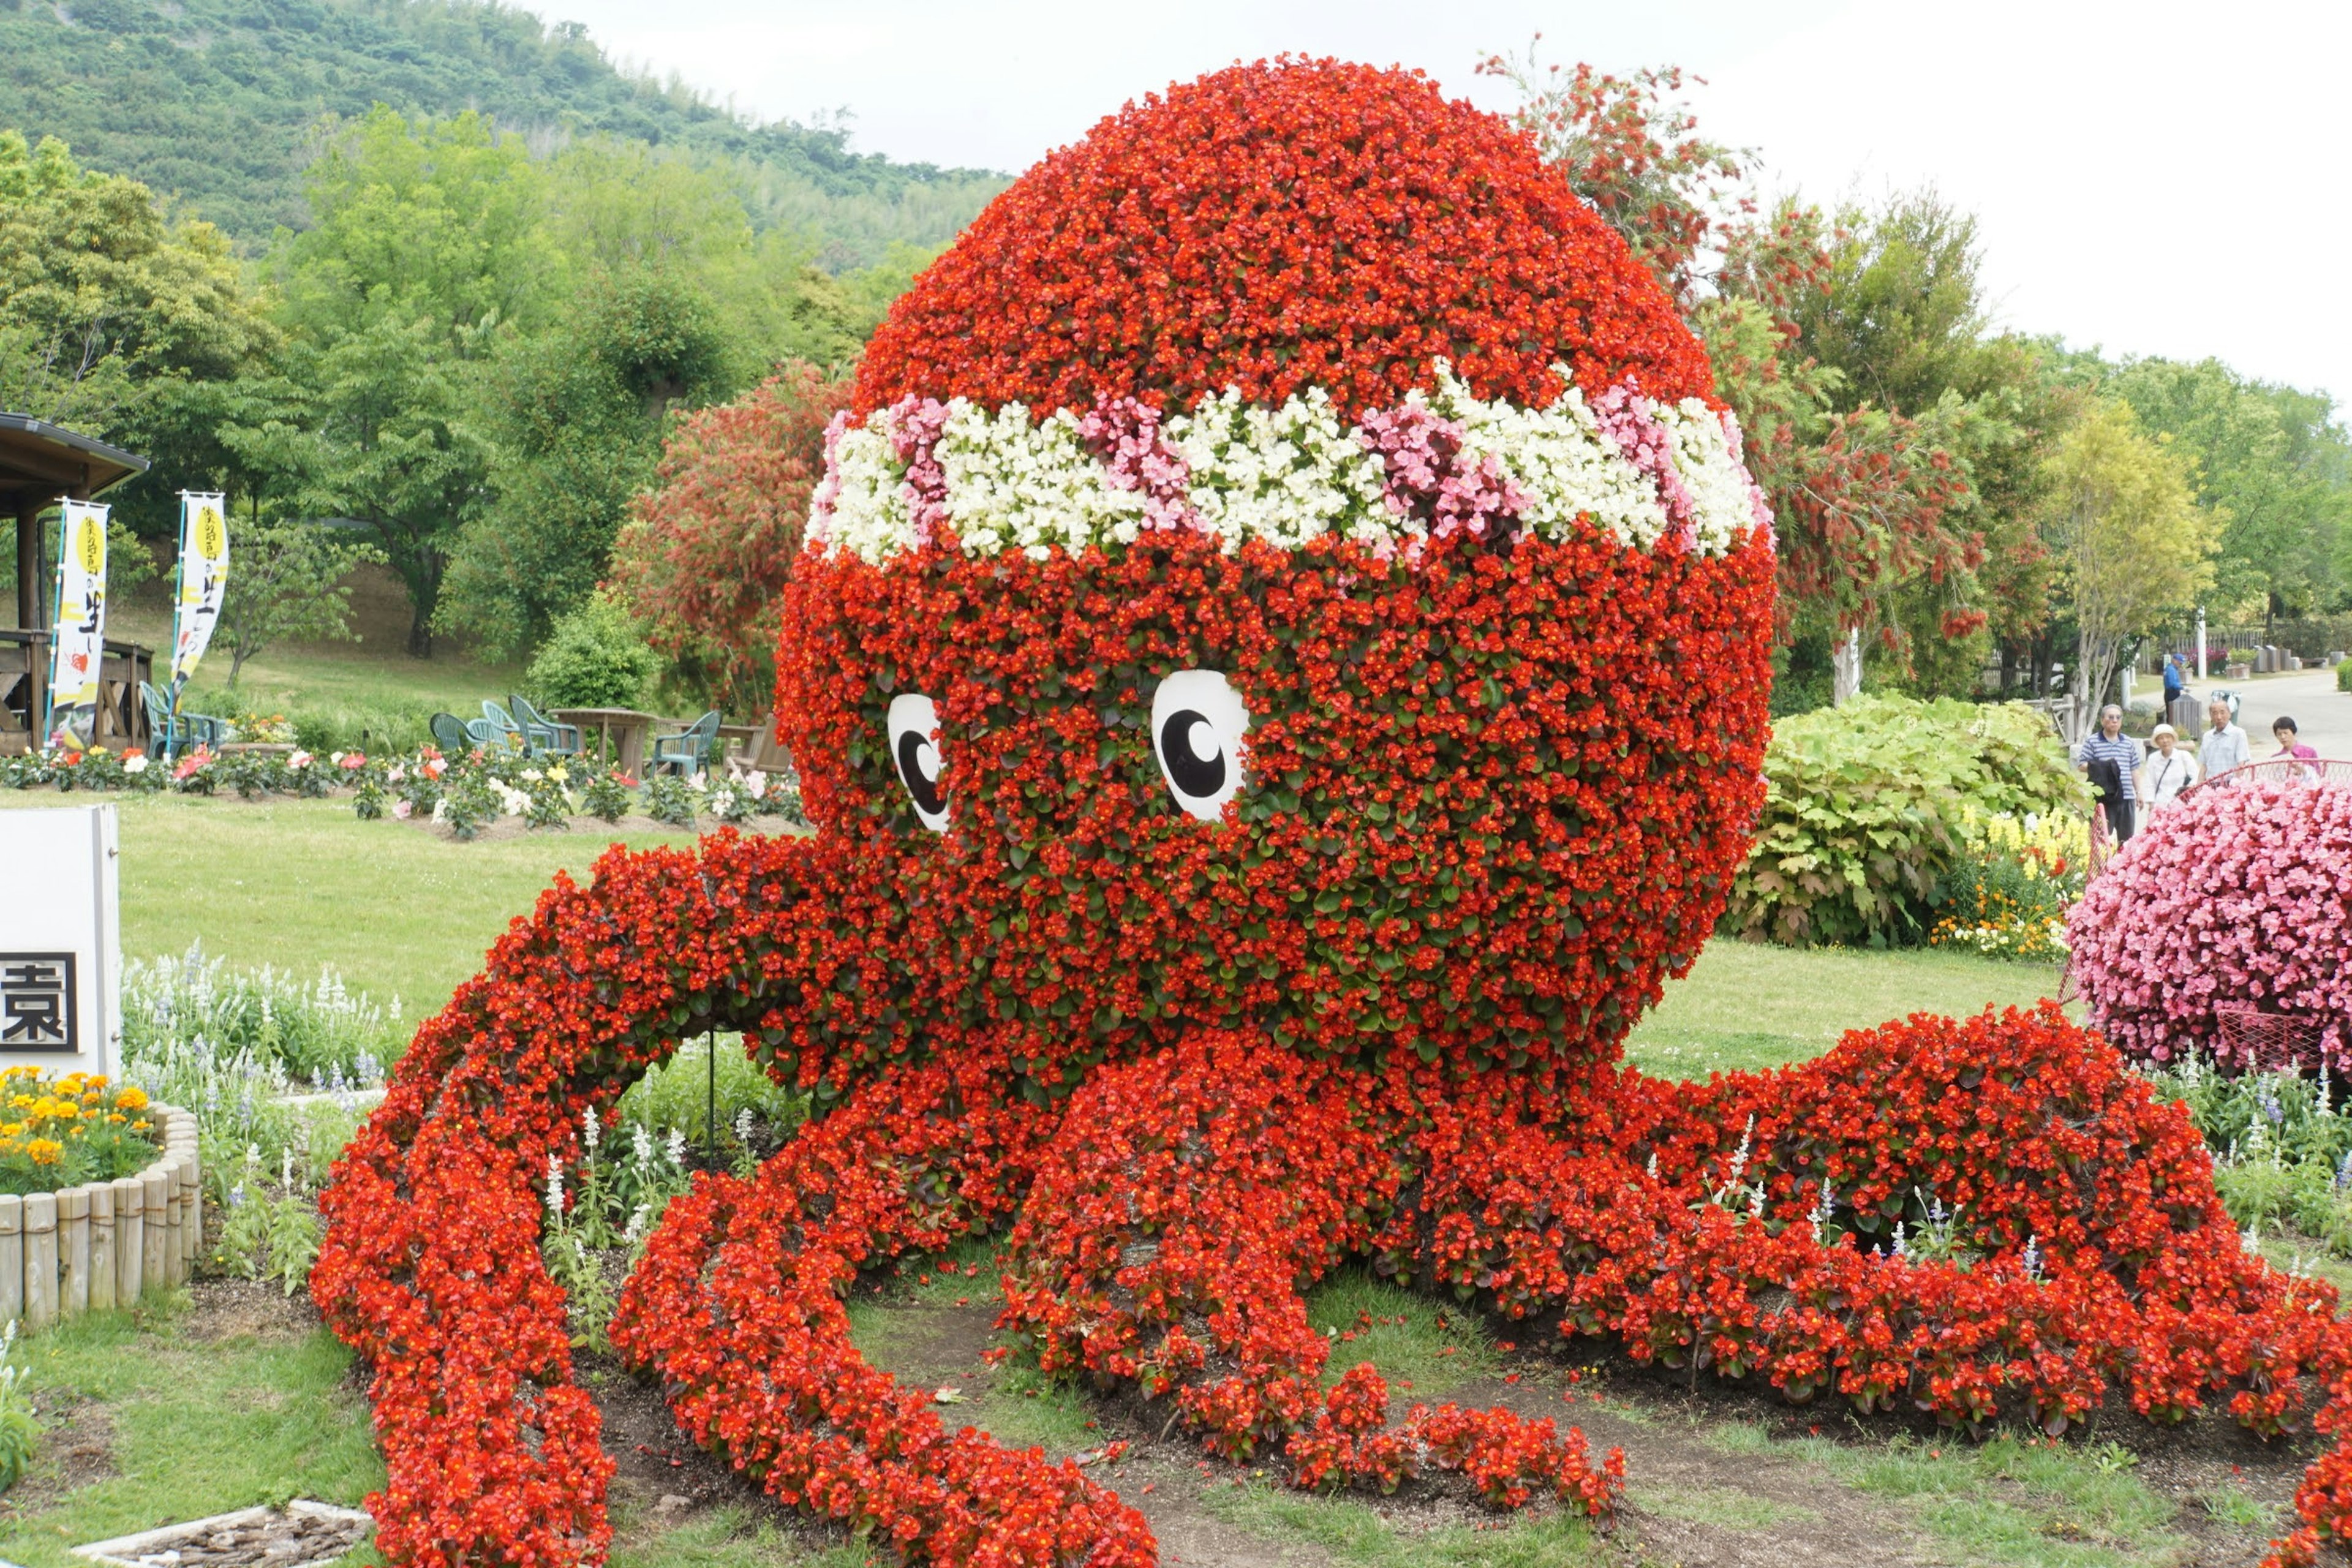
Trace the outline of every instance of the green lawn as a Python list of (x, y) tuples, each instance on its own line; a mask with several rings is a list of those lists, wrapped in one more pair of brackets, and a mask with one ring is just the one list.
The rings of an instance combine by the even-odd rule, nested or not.
[(1922, 1011), (1958, 1016), (1981, 1011), (1988, 1005), (2026, 1006), (2060, 991), (2059, 970), (1932, 950), (1884, 952), (1830, 949), (1801, 951), (1718, 939), (1709, 944), (1688, 976), (1667, 984), (1664, 1002), (1637, 1026), (1629, 1041), (1628, 1058), (1647, 1072), (1692, 1079), (1717, 1069), (1753, 1069), (1819, 1055), (1850, 1029), (1871, 1026)]
[[(400, 999), (407, 1020), (418, 1021), (475, 971), (491, 942), (563, 868), (581, 879), (607, 844), (692, 843), (689, 833), (576, 828), (463, 845), (404, 823), (358, 821), (346, 799), (246, 801), (170, 795), (113, 796), (122, 822), (122, 943), (130, 957), (177, 952), (200, 937), (206, 951), (239, 965), (272, 964), (310, 975), (331, 963), (353, 987)], [(1717, 940), (1633, 1035), (1628, 1056), (1648, 1072), (1698, 1077), (1712, 1069), (1763, 1067), (1819, 1054), (1843, 1033), (1921, 1010), (1962, 1015), (1991, 1004), (2025, 1005), (2058, 989), (2056, 971), (1945, 952), (1802, 952)], [(80, 804), (93, 797), (32, 792), (0, 794), (0, 809)]]
[[(257, 1314), (256, 1323), (205, 1321), (189, 1309), (185, 1292), (133, 1311), (99, 1313), (51, 1329), (26, 1342), (23, 1353), (34, 1397), (47, 1422), (63, 1421), (73, 1444), (47, 1443), (26, 1485), (0, 1506), (0, 1557), (33, 1568), (70, 1568), (69, 1546), (247, 1506), (303, 1497), (355, 1507), (384, 1479), (349, 1352), (323, 1328), (300, 1327), (294, 1312)], [(61, 1489), (58, 1467), (70, 1459), (87, 1483)]]
[[(206, 952), (241, 966), (278, 965), (310, 976), (331, 963), (353, 988), (401, 1000), (403, 1016), (412, 1024), (431, 1014), (479, 964), (488, 946), (516, 915), (524, 914), (560, 868), (584, 880), (594, 859), (610, 843), (691, 843), (690, 833), (660, 831), (621, 833), (597, 825), (490, 842), (457, 843), (408, 823), (358, 821), (348, 799), (245, 801), (167, 795), (105, 797), (119, 805), (121, 826), (122, 943), (127, 957), (176, 953), (200, 939)], [(85, 804), (98, 797), (30, 791), (0, 794), (0, 809)]]

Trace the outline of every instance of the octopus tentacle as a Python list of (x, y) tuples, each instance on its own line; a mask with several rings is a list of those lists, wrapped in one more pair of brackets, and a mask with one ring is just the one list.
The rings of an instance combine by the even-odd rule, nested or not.
[(493, 1559), (558, 1564), (601, 1560), (609, 1535), (602, 1498), (614, 1464), (600, 1449), (598, 1411), (572, 1379), (565, 1300), (541, 1261), (541, 1194), (550, 1163), (576, 1155), (584, 1110), (604, 1110), (686, 1035), (740, 1028), (774, 1072), (797, 1064), (806, 1082), (830, 1083), (843, 1068), (826, 1042), (862, 1038), (861, 1018), (878, 1005), (872, 949), (829, 930), (845, 900), (839, 858), (812, 840), (744, 839), (722, 833), (698, 851), (608, 852), (587, 888), (561, 878), (497, 944), (484, 971), (424, 1026), (394, 1074), (383, 1105), (352, 1141), (320, 1200), (326, 1226), (310, 1288), (331, 1327), (368, 1361), (387, 1486), (370, 1500), (388, 1560), (442, 1566)]
[(888, 1538), (907, 1561), (1044, 1568), (1083, 1562), (1103, 1568), (1153, 1562), (1151, 1538), (1140, 1517), (1068, 1463), (1050, 1463), (1037, 1451), (1008, 1451), (972, 1428), (947, 1432), (926, 1395), (868, 1366), (853, 1345), (842, 1298), (860, 1269), (908, 1252), (933, 1251), (1007, 1218), (1054, 1116), (1019, 1100), (1001, 1101), (1002, 1067), (964, 1056), (954, 1064), (892, 1069), (801, 1133), (753, 1177), (706, 1180), (672, 1205), (625, 1292), (612, 1329), (614, 1345), (630, 1363), (660, 1372), (680, 1427), (787, 1503)]
[(1244, 1037), (1206, 1034), (1159, 1055), (1098, 1070), (1075, 1098), (1013, 1230), (1004, 1323), (1034, 1336), (1047, 1371), (1079, 1370), (1103, 1384), (1132, 1380), (1147, 1401), (1167, 1397), (1214, 1452), (1237, 1458), (1284, 1452), (1299, 1485), (1394, 1484), (1422, 1467), (1465, 1471), (1492, 1500), (1515, 1507), (1541, 1488), (1599, 1514), (1612, 1506), (1622, 1480), (1622, 1454), (1591, 1466), (1580, 1434), (1506, 1412), (1415, 1407), (1397, 1429), (1387, 1426), (1388, 1387), (1368, 1363), (1353, 1368), (1328, 1393), (1321, 1383), (1330, 1346), (1310, 1325), (1300, 1290), (1346, 1255), (1365, 1250), (1409, 1179), (1410, 1100), (1402, 1083), (1268, 1051)]
[[(1834, 1392), (1863, 1410), (1912, 1407), (1971, 1428), (2009, 1415), (2061, 1433), (2120, 1382), (2144, 1415), (2171, 1420), (2225, 1393), (2239, 1421), (2267, 1436), (2303, 1405), (2302, 1374), (2338, 1365), (2332, 1289), (2275, 1273), (2244, 1250), (2219, 1202), (2196, 1131), (2106, 1049), (2052, 1012), (1955, 1022), (1922, 1018), (1857, 1035), (1820, 1060), (1771, 1073), (1721, 1075), (1705, 1085), (1667, 1085), (1626, 1073), (1617, 1090), (1627, 1115), (1612, 1142), (1595, 1146), (1590, 1122), (1464, 1111), (1443, 1116), (1429, 1136), (1423, 1203), (1438, 1216), (1415, 1257), (1438, 1280), (1480, 1290), (1515, 1317), (1557, 1311), (1562, 1334), (1614, 1334), (1638, 1360), (1765, 1381), (1795, 1402)], [(1973, 1258), (1926, 1258), (1892, 1247), (1895, 1224), (1929, 1203), (1967, 1209)]]

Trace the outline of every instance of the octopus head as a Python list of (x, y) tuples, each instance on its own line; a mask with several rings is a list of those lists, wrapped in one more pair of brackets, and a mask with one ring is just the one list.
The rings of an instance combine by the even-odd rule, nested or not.
[(1248, 1027), (1307, 1052), (1482, 1069), (1603, 1061), (1718, 917), (1759, 796), (1772, 568), (1770, 523), (1700, 351), (1658, 284), (1517, 132), (1406, 73), (1298, 61), (1224, 72), (1129, 108), (1017, 181), (898, 301), (862, 363), (853, 414), (837, 424), (784, 615), (778, 710), (820, 833), (903, 917), (895, 947), (910, 1008), (937, 1040), (994, 1037), (1047, 1089), (1189, 1029)]

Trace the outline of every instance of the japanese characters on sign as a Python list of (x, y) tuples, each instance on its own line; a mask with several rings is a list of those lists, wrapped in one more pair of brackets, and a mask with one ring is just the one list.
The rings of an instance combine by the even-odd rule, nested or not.
[(0, 1050), (72, 1053), (78, 1049), (77, 953), (66, 952), (0, 952)]

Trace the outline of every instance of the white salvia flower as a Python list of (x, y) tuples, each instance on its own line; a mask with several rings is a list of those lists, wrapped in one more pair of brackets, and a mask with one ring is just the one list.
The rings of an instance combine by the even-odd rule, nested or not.
[(281, 1186), (290, 1192), (294, 1187), (293, 1152), (289, 1148), (281, 1151)]
[(2259, 1245), (2258, 1226), (2256, 1221), (2250, 1219), (2242, 1237), (2242, 1249), (2249, 1254), (2259, 1254)]
[(583, 1150), (591, 1154), (600, 1146), (600, 1125), (594, 1108), (591, 1106), (583, 1106), (582, 1113), (583, 1131)]
[(548, 1157), (548, 1165), (545, 1194), (546, 1204), (551, 1218), (560, 1221), (562, 1215), (563, 1194), (562, 1163), (557, 1154), (551, 1152)]
[(673, 1128), (668, 1131), (667, 1151), (669, 1161), (674, 1167), (682, 1171), (686, 1162), (686, 1139), (681, 1130)]
[(654, 1161), (655, 1146), (649, 1131), (643, 1123), (635, 1123), (632, 1127), (633, 1153), (637, 1163), (642, 1166), (650, 1166)]
[(1821, 1195), (1811, 1215), (1813, 1240), (1818, 1244), (1824, 1241), (1826, 1227), (1834, 1212), (1833, 1193), (1830, 1183), (1825, 1177), (1821, 1185)]
[(1750, 1112), (1741, 1140), (1732, 1157), (1727, 1184), (1738, 1184), (1740, 1181), (1750, 1155), (1752, 1136), (1756, 1117)]
[(753, 1115), (749, 1107), (740, 1109), (734, 1120), (734, 1132), (738, 1143), (748, 1145), (753, 1124)]
[(1764, 1217), (1767, 1201), (1767, 1192), (1764, 1184), (1760, 1181), (1753, 1186), (1750, 1207), (1750, 1218), (1760, 1222)]
[(2031, 1233), (2021, 1258), (2023, 1269), (2030, 1278), (2039, 1279), (2042, 1275), (2042, 1259), (2038, 1243), (2038, 1235)]
[(1658, 1173), (1658, 1154), (1654, 1149), (1649, 1154), (1646, 1166), (1646, 1173), (1651, 1178), (1655, 1179)]
[(1904, 1223), (1898, 1220), (1894, 1231), (1892, 1255), (1898, 1258), (1907, 1258), (1909, 1250), (1906, 1228)]
[(623, 1235), (624, 1243), (632, 1246), (644, 1235), (650, 1217), (650, 1205), (641, 1203), (633, 1211)]

